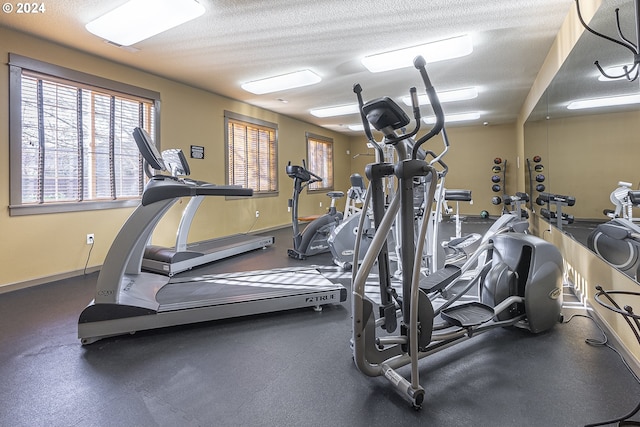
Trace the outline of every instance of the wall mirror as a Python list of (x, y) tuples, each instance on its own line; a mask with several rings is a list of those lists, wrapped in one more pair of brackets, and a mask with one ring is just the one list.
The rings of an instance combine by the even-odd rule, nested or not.
[[(585, 245), (589, 226), (610, 220), (602, 211), (615, 208), (609, 197), (621, 181), (630, 183), (633, 190), (640, 190), (640, 103), (589, 108), (569, 108), (572, 102), (630, 95), (640, 96), (640, 78), (634, 81), (623, 78), (615, 80), (603, 78), (594, 63), (596, 59), (606, 71), (610, 67), (633, 64), (633, 54), (627, 49), (585, 30), (525, 123), (525, 156), (530, 165), (534, 156), (541, 157), (539, 172), (545, 177), (543, 182), (536, 182), (537, 171), (525, 172), (527, 191), (531, 193), (533, 211), (539, 216), (543, 208), (555, 210), (553, 205), (540, 206), (534, 203), (539, 193), (534, 187), (542, 183), (545, 192), (575, 197), (575, 205), (561, 207), (563, 213), (571, 215), (575, 220), (571, 233), (578, 230), (573, 237)], [(637, 43), (636, 14), (634, 0), (604, 0), (589, 25), (597, 31), (618, 39), (615, 9), (619, 8), (621, 31), (630, 42)], [(640, 207), (631, 212), (640, 219)], [(549, 223), (554, 227), (556, 222), (552, 219)], [(614, 75), (620, 71), (609, 71)], [(586, 227), (578, 227), (582, 222)]]

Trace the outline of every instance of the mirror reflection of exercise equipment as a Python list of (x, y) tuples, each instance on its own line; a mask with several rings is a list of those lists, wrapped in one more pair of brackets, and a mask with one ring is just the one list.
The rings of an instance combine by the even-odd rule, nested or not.
[[(545, 183), (546, 177), (542, 172), (544, 171), (544, 165), (541, 165), (542, 157), (538, 155), (534, 155), (531, 160), (526, 158), (527, 172), (528, 170), (529, 194), (534, 195), (537, 193), (542, 193), (546, 191)], [(533, 211), (534, 210), (533, 201), (539, 198), (536, 196), (529, 201), (529, 209)]]
[(598, 225), (589, 235), (587, 239), (587, 246), (604, 260), (630, 277), (637, 280), (640, 269), (640, 228), (633, 219), (633, 208), (640, 206), (640, 191), (632, 190), (629, 182), (620, 181), (617, 188), (610, 193), (610, 200), (614, 205), (614, 209), (605, 209), (602, 213), (611, 218), (608, 222)]
[[(493, 161), (492, 174), (491, 178), (492, 186), (491, 188), (494, 193), (500, 193), (503, 195), (496, 195), (492, 197), (491, 202), (494, 205), (501, 205), (503, 202), (504, 196), (506, 193), (506, 183), (507, 161), (499, 157), (495, 157)], [(504, 213), (504, 206), (503, 211)]]
[[(576, 201), (575, 197), (571, 196), (554, 194), (546, 192), (540, 192), (535, 202), (540, 206), (548, 206), (545, 208), (541, 208), (540, 213), (545, 219), (551, 223), (555, 223), (556, 227), (561, 231), (563, 230), (563, 225), (572, 224), (575, 220), (574, 216), (565, 212), (562, 212), (563, 207), (570, 207), (575, 205)], [(555, 209), (551, 209), (552, 206)]]

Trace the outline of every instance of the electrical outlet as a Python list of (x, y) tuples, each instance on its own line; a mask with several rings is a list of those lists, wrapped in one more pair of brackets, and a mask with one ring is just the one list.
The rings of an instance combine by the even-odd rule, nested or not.
[(322, 201), (321, 203), (320, 201), (319, 206), (322, 207), (323, 205)]
[(255, 217), (258, 218), (259, 218), (260, 214), (259, 210), (256, 210), (255, 213)]
[(86, 244), (89, 245), (93, 245), (94, 243), (94, 238), (95, 238), (93, 233), (86, 235)]

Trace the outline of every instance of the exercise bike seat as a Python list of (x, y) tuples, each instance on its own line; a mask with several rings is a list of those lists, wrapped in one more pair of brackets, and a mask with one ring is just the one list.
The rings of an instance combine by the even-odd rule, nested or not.
[(344, 192), (340, 191), (331, 191), (327, 193), (327, 196), (331, 198), (332, 199), (338, 199), (344, 197)]

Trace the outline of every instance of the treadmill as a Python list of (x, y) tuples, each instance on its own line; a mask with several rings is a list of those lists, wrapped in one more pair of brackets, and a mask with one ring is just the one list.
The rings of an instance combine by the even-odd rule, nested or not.
[[(147, 242), (157, 224), (170, 207), (181, 197), (214, 196), (250, 196), (254, 191), (236, 186), (219, 186), (199, 181), (184, 180), (168, 175), (153, 175), (145, 188), (140, 204), (127, 220), (113, 241), (97, 280), (95, 298), (80, 314), (78, 324), (78, 336), (84, 346), (107, 337), (128, 334), (143, 330), (306, 307), (312, 307), (318, 310), (325, 304), (339, 304), (346, 301), (347, 293), (345, 286), (332, 283), (313, 268), (285, 268), (199, 276), (194, 278), (172, 278), (160, 273), (140, 271)], [(134, 137), (146, 162), (145, 171), (151, 176), (150, 168), (165, 172), (166, 166), (145, 130), (136, 127)]]
[[(196, 212), (206, 196), (196, 196), (191, 198), (183, 212), (176, 236), (176, 242), (174, 247), (167, 247), (156, 245), (148, 245), (145, 249), (142, 264), (144, 270), (161, 273), (171, 276), (195, 267), (258, 249), (263, 249), (274, 244), (275, 240), (274, 236), (262, 236), (247, 234), (238, 234), (197, 242), (187, 243), (188, 235)], [(162, 158), (166, 166), (174, 177), (186, 177), (190, 175), (190, 169), (183, 151), (179, 149), (170, 149), (162, 151)]]

